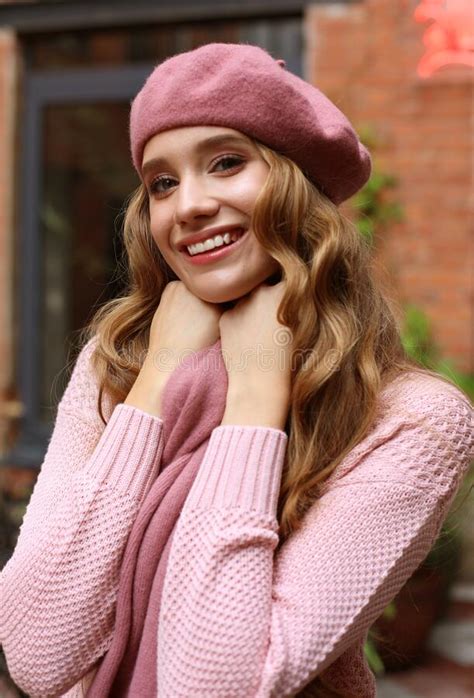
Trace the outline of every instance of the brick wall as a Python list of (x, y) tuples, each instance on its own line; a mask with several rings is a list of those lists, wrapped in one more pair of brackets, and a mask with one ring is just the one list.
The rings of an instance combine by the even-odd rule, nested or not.
[(307, 45), (306, 77), (330, 96), (349, 116), (357, 128), (372, 127), (379, 142), (374, 154), (377, 167), (398, 177), (399, 183), (395, 195), (403, 208), (406, 220), (393, 226), (386, 232), (380, 254), (388, 270), (394, 292), (401, 302), (414, 302), (426, 312), (431, 321), (435, 337), (444, 358), (451, 358), (461, 370), (474, 370), (472, 319), (472, 289), (470, 271), (472, 264), (472, 165), (473, 147), (472, 70), (461, 66), (446, 67), (426, 80), (417, 77), (416, 66), (424, 50), (422, 38), (427, 26), (416, 23), (412, 16), (418, 0), (364, 0), (354, 5), (309, 5), (305, 24)]

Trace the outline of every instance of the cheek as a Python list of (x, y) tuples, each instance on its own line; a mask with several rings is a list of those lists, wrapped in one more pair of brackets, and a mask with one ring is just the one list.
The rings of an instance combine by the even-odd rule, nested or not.
[(150, 210), (150, 234), (160, 250), (166, 249), (167, 243), (167, 232), (169, 228), (166, 216), (163, 215), (163, 211), (158, 212), (155, 210)]
[(253, 211), (254, 205), (267, 179), (269, 169), (267, 165), (263, 163), (257, 163), (255, 168), (249, 171), (248, 177), (245, 177), (242, 182), (241, 196), (242, 204), (246, 209), (249, 212)]
[(262, 188), (266, 178), (257, 178), (254, 176), (250, 176), (247, 178), (243, 178), (239, 183), (237, 191), (235, 193), (239, 208), (249, 214), (253, 211), (257, 198)]

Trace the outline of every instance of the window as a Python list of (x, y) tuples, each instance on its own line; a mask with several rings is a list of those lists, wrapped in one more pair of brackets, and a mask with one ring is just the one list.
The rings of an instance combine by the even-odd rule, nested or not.
[(124, 204), (139, 182), (130, 160), (128, 138), (128, 122), (130, 102), (154, 66), (170, 55), (213, 41), (254, 43), (266, 48), (277, 58), (283, 58), (290, 70), (301, 75), (302, 37), (300, 16), (280, 16), (269, 19), (244, 19), (74, 31), (22, 36), (25, 64), (20, 176), (18, 194), (18, 219), (20, 227), (16, 254), (18, 286), (18, 387), (25, 409), (16, 446), (2, 461), (37, 468), (42, 462), (54, 420), (56, 405), (65, 388), (75, 356), (72, 351), (77, 332), (86, 325), (97, 307), (120, 292), (121, 286), (116, 274), (117, 260), (121, 253), (120, 229)]

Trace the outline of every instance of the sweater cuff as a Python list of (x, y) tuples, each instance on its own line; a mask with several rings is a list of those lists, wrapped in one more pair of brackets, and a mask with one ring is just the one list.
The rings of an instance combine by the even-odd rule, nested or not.
[(115, 408), (105, 428), (91, 457), (82, 471), (106, 483), (113, 488), (119, 490), (140, 501), (145, 496), (159, 472), (163, 447), (163, 420), (140, 410), (133, 406), (120, 403)]
[(283, 465), (288, 437), (285, 432), (269, 427), (224, 425), (215, 428), (212, 433), (202, 462), (185, 504), (185, 509), (214, 507), (223, 508), (239, 507), (272, 515), (276, 515)]

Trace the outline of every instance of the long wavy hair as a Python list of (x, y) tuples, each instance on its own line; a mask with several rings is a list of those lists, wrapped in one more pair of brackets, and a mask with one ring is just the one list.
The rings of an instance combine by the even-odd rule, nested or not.
[[(254, 141), (261, 155), (270, 167), (268, 177), (255, 203), (251, 223), (257, 240), (279, 264), (281, 276), (286, 282), (286, 291), (278, 310), (278, 321), (291, 329), (293, 357), (291, 405), (286, 426), (288, 440), (278, 505), (280, 544), (300, 526), (305, 513), (319, 495), (320, 487), (350, 450), (364, 438), (373, 424), (381, 388), (396, 375), (414, 366), (404, 353), (394, 312), (376, 283), (372, 268), (370, 249), (358, 230), (327, 197), (320, 193), (293, 161)], [(151, 321), (166, 284), (177, 277), (164, 260), (150, 233), (147, 189), (141, 184), (128, 202), (123, 225), (127, 294), (108, 302), (99, 309), (81, 335), (81, 344), (97, 334), (97, 344), (93, 354), (93, 364), (99, 379), (98, 411), (105, 424), (102, 406), (104, 394), (108, 394), (113, 404), (124, 401), (138, 375), (148, 348)]]

